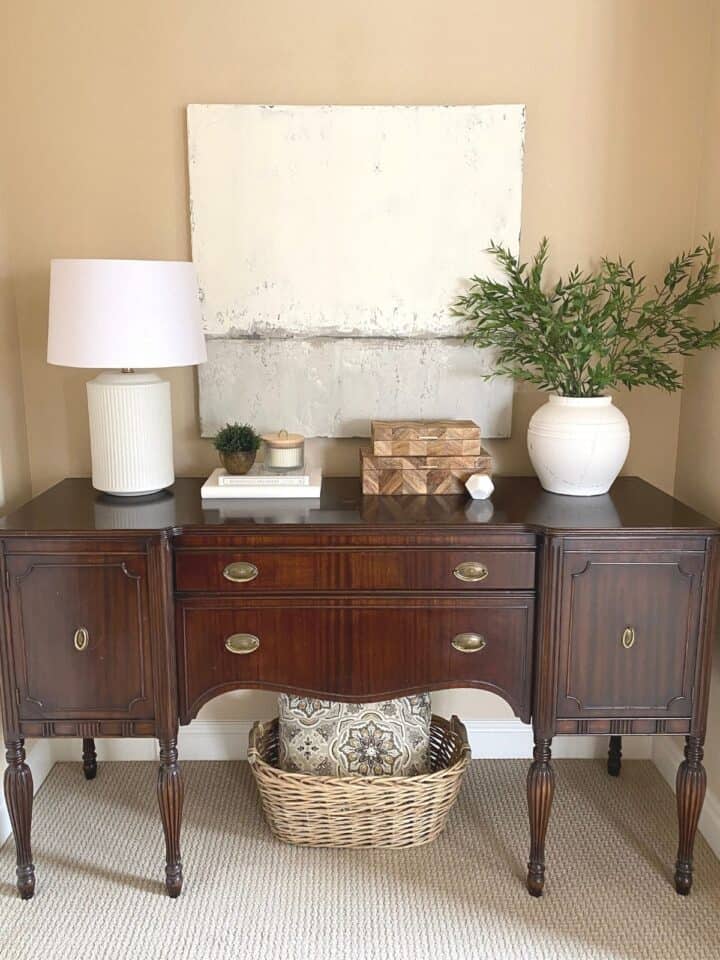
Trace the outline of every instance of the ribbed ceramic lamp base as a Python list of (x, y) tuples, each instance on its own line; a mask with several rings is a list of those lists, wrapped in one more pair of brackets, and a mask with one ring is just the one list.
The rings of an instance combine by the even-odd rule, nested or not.
[(141, 496), (156, 492), (172, 484), (174, 480), (170, 384), (152, 373), (124, 373), (104, 372), (87, 384), (92, 464), (92, 483), (97, 490), (118, 496)]

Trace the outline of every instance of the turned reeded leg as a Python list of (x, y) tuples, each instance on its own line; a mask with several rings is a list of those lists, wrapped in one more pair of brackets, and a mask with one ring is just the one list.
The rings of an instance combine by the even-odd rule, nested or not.
[(679, 832), (679, 840), (675, 872), (675, 887), (678, 894), (685, 895), (689, 894), (692, 886), (692, 871), (693, 849), (697, 828), (706, 790), (706, 773), (702, 763), (703, 757), (703, 737), (686, 737), (685, 758), (678, 768), (676, 783), (676, 796)]
[(607, 765), (607, 770), (608, 774), (615, 777), (619, 776), (621, 769), (622, 747), (622, 736), (610, 736)]
[(551, 765), (551, 739), (536, 739), (534, 748), (533, 759), (528, 775), (527, 784), (527, 794), (531, 839), (530, 858), (528, 863), (527, 888), (530, 894), (537, 897), (541, 896), (544, 887), (545, 869), (545, 842), (555, 785), (554, 771)]
[(35, 872), (31, 852), (31, 828), (33, 797), (33, 783), (30, 768), (25, 762), (24, 739), (5, 740), (7, 765), (4, 776), (4, 791), (16, 847), (16, 861), (17, 887), (22, 899), (31, 899), (35, 888)]
[(159, 805), (164, 830), (166, 847), (166, 887), (168, 895), (173, 898), (180, 894), (182, 887), (182, 867), (179, 842), (183, 801), (183, 785), (180, 767), (178, 763), (178, 753), (176, 739), (160, 740), (160, 764), (157, 787)]
[(97, 773), (97, 759), (94, 738), (83, 738), (83, 750), (82, 755), (84, 776), (87, 780), (91, 780), (95, 778)]

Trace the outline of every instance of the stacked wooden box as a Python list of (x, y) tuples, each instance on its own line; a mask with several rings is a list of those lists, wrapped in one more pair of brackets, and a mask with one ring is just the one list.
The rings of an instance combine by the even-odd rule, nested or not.
[(363, 494), (456, 494), (465, 492), (464, 484), (471, 475), (478, 473), (490, 474), (493, 460), (482, 448), (480, 430), (477, 424), (468, 420), (432, 421), (378, 421), (371, 422), (372, 449), (361, 451)]

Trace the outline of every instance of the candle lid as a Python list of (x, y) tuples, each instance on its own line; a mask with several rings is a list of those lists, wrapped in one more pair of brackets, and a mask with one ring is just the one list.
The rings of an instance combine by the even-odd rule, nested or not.
[(263, 434), (262, 438), (270, 447), (285, 448), (296, 448), (303, 445), (305, 439), (303, 435), (290, 433), (284, 429), (275, 433)]

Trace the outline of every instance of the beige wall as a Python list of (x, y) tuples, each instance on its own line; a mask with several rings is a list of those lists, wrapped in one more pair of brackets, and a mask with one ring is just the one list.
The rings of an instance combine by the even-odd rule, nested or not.
[[(716, 520), (720, 520), (720, 351), (701, 355), (688, 362), (685, 371), (685, 387), (682, 400), (676, 480), (676, 492), (678, 497)], [(713, 35), (712, 63), (705, 126), (704, 152), (699, 184), (697, 208), (697, 221), (720, 237), (720, 80), (720, 15), (716, 14)], [(706, 758), (710, 788), (720, 795), (720, 646), (716, 646), (711, 695)], [(720, 304), (708, 311), (708, 322), (720, 322)]]
[[(407, 0), (353, 4), (322, 0), (301, 4), (288, 0), (213, 2), (146, 0), (24, 0), (9, 11), (9, 157), (13, 181), (10, 210), (26, 388), (29, 443), (34, 489), (39, 490), (66, 474), (89, 472), (89, 452), (83, 372), (45, 366), (48, 263), (52, 256), (188, 258), (189, 254), (184, 106), (189, 102), (415, 103), (526, 102), (528, 117), (522, 248), (529, 253), (544, 232), (554, 239), (555, 263), (562, 266), (622, 250), (637, 257), (642, 268), (655, 271), (679, 245), (691, 239), (702, 113), (696, 86), (707, 65), (708, 0), (576, 0), (508, 3), (504, 0)], [(668, 488), (672, 486), (679, 399), (643, 391), (622, 400), (635, 432), (629, 467)], [(212, 451), (198, 436), (194, 371), (173, 373), (177, 470), (181, 473), (204, 471), (213, 461)], [(528, 471), (523, 428), (538, 400), (532, 393), (518, 397), (513, 439), (493, 444), (501, 471)], [(334, 471), (356, 470), (353, 444), (324, 444)]]
[[(29, 496), (31, 489), (19, 342), (12, 275), (6, 225), (3, 171), (0, 167), (0, 516), (19, 504)], [(2, 805), (0, 799), (0, 819)]]
[[(45, 360), (49, 259), (53, 257), (187, 258), (189, 254), (184, 107), (190, 102), (389, 103), (525, 102), (527, 125), (522, 248), (528, 255), (544, 233), (553, 238), (553, 266), (563, 268), (622, 251), (653, 275), (678, 248), (692, 240), (703, 114), (702, 88), (708, 67), (711, 0), (518, 0), (512, 4), (502, 0), (372, 0), (360, 5), (327, 0), (211, 0), (122, 0), (27, 0), (8, 6), (6, 145), (12, 183), (9, 212), (25, 388), (30, 463), (36, 492), (63, 476), (90, 471), (84, 372), (47, 367)], [(619, 399), (631, 422), (634, 443), (626, 469), (672, 489), (681, 399), (641, 390)], [(194, 371), (172, 371), (177, 473), (204, 473), (213, 463), (213, 453), (198, 434)], [(527, 420), (540, 401), (532, 390), (516, 397), (512, 439), (491, 444), (500, 472), (529, 472), (524, 436)], [(317, 441), (329, 472), (356, 472), (355, 444)], [(490, 695), (462, 694), (465, 715), (507, 711)], [(236, 696), (209, 705), (213, 715), (237, 716)]]
[(0, 169), (0, 515), (26, 498), (30, 491), (30, 477), (25, 418), (20, 351), (5, 213), (5, 195), (3, 190), (2, 173)]

